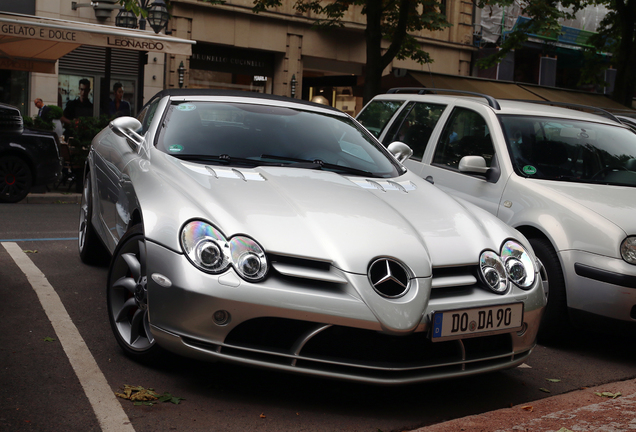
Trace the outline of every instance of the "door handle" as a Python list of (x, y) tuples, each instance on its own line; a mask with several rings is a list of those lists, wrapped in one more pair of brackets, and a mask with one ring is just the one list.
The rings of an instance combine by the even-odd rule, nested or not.
[(431, 177), (430, 175), (426, 177), (425, 180), (432, 184), (434, 184), (434, 180), (432, 176)]

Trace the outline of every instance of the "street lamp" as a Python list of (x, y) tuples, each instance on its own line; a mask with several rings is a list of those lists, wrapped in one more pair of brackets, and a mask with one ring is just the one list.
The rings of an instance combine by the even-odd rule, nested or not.
[[(146, 27), (146, 22), (148, 22), (155, 32), (158, 33), (167, 26), (169, 15), (165, 2), (162, 0), (154, 0), (153, 3), (149, 5), (150, 0), (137, 0), (141, 9), (147, 12), (147, 20), (142, 15), (139, 19), (139, 28), (144, 31)], [(125, 8), (121, 8), (115, 20), (116, 26), (120, 27), (133, 28), (137, 28), (137, 18), (134, 12)]]

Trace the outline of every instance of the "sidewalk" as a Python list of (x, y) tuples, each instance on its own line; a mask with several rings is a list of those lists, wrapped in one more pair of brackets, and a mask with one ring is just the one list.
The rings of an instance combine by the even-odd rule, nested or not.
[[(600, 431), (605, 432), (614, 432), (636, 430), (636, 379), (626, 381), (611, 383), (591, 388), (586, 388), (572, 392), (478, 415), (470, 416), (418, 429), (411, 432), (497, 432), (501, 431), (558, 432)], [(604, 392), (621, 395), (614, 398), (596, 395)]]
[(44, 186), (33, 188), (26, 198), (19, 202), (21, 204), (78, 204), (81, 202), (81, 194), (75, 192), (75, 184), (69, 189), (68, 185), (62, 185), (56, 189), (50, 186), (48, 192)]

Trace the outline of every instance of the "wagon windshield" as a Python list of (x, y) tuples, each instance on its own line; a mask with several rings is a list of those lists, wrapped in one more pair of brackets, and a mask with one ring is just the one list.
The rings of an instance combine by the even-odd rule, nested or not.
[(516, 116), (500, 116), (513, 165), (517, 174), (530, 178), (628, 186), (636, 186), (636, 134), (624, 127), (584, 121), (538, 117)]
[(277, 106), (227, 102), (191, 101), (170, 104), (157, 145), (158, 149), (175, 157), (207, 163), (270, 165), (328, 169), (332, 171), (386, 178), (400, 175), (403, 169), (372, 136), (348, 117), (307, 111)]

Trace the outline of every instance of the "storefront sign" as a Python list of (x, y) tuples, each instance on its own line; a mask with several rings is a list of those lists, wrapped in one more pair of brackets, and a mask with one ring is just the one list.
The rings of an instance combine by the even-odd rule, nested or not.
[(0, 58), (0, 70), (10, 70), (27, 71), (43, 73), (55, 73), (55, 62), (39, 61), (1, 57)]
[[(189, 55), (193, 52), (191, 48), (194, 42), (170, 37), (149, 37), (145, 34), (139, 34), (119, 28), (113, 27), (112, 31), (100, 26), (96, 28), (86, 23), (73, 23), (73, 27), (47, 23), (42, 25), (34, 24), (30, 21), (0, 17), (0, 42), (6, 55), (12, 57), (20, 57), (25, 52), (31, 51), (33, 45), (46, 41), (58, 43), (71, 44), (66, 51), (67, 52), (80, 45), (87, 45), (156, 52), (161, 52), (170, 54)], [(38, 46), (40, 53), (46, 50), (47, 46)]]
[(274, 54), (259, 51), (242, 49), (224, 47), (199, 42), (193, 47), (193, 51), (190, 63), (190, 68), (222, 72), (226, 72), (264, 77), (273, 76), (274, 66)]

